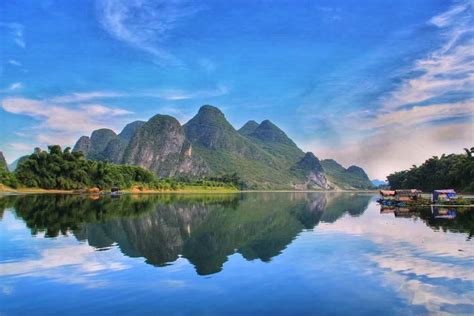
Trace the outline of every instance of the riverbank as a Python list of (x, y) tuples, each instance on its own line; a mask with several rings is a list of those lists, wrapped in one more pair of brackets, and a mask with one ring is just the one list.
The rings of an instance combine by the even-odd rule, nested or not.
[[(184, 188), (172, 190), (156, 190), (146, 189), (140, 190), (136, 188), (126, 189), (120, 191), (121, 194), (147, 194), (170, 193), (235, 193), (242, 192), (237, 189), (229, 187), (215, 187), (193, 186), (185, 186)], [(6, 186), (0, 183), (0, 194), (81, 194), (90, 195), (105, 194), (109, 194), (109, 191), (104, 191), (97, 193), (78, 192), (77, 190), (64, 190), (52, 189), (30, 188), (22, 188), (14, 189)]]

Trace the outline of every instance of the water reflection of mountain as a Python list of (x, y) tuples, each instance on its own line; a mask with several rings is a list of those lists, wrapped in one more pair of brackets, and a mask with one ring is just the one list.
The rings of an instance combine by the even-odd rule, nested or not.
[(230, 254), (237, 252), (248, 260), (258, 259), (268, 261), (282, 252), (303, 229), (311, 229), (321, 221), (333, 222), (347, 213), (356, 216), (365, 211), (371, 197), (367, 195), (327, 193), (316, 194), (296, 193), (254, 193), (244, 194), (187, 196), (183, 195), (125, 195), (115, 199), (108, 197), (93, 199), (89, 197), (65, 195), (44, 195), (7, 197), (0, 199), (0, 208), (14, 207), (17, 215), (21, 217), (34, 234), (45, 230), (47, 237), (72, 232), (77, 239), (87, 241), (93, 247), (105, 249), (116, 243), (125, 255), (132, 257), (144, 257), (147, 263), (157, 266), (161, 266), (174, 261), (181, 255), (194, 264), (198, 273), (203, 275), (219, 272)]

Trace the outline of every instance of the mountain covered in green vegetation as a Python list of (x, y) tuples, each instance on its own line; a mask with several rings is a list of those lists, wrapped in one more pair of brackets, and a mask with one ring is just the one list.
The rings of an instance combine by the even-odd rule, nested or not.
[(73, 152), (82, 152), (88, 159), (130, 165), (139, 166), (151, 171), (161, 178), (175, 177), (181, 179), (194, 179), (202, 177), (217, 177), (237, 173), (245, 189), (367, 189), (373, 186), (362, 168), (354, 166), (345, 169), (334, 161), (329, 162), (321, 161), (313, 154), (304, 152), (278, 127), (267, 119), (260, 123), (253, 121), (248, 122), (238, 131), (228, 122), (224, 114), (214, 106), (206, 105), (201, 107), (197, 114), (183, 126), (174, 118), (167, 115), (156, 115), (146, 122), (138, 121), (128, 124), (119, 135), (109, 129), (101, 129), (93, 131), (90, 137), (82, 136), (74, 147)]
[(466, 149), (464, 154), (452, 154), (446, 155), (444, 154), (440, 157), (435, 156), (426, 160), (424, 163), (419, 166), (414, 165), (412, 168), (390, 174), (387, 178), (389, 184), (392, 189), (408, 189), (415, 188), (420, 189), (426, 192), (432, 191), (436, 189), (454, 189), (460, 192), (474, 192), (474, 148)]

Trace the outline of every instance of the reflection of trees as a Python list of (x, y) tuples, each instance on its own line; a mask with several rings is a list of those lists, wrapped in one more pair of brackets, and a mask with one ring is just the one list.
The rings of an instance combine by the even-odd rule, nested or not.
[(468, 208), (452, 208), (456, 213), (456, 217), (452, 219), (435, 218), (430, 208), (418, 208), (417, 211), (418, 216), (429, 226), (437, 230), (441, 230), (447, 232), (464, 233), (468, 235), (468, 238), (472, 238), (474, 235), (474, 212)]
[(180, 254), (194, 264), (199, 274), (211, 274), (221, 270), (229, 255), (238, 252), (248, 260), (258, 259), (268, 261), (282, 252), (303, 229), (312, 229), (320, 220), (331, 222), (347, 213), (354, 215), (362, 213), (368, 205), (371, 196), (349, 195), (345, 194), (259, 193), (258, 194), (202, 195), (123, 195), (118, 198), (102, 197), (94, 200), (87, 196), (63, 195), (40, 195), (8, 197), (0, 200), (0, 206), (11, 204), (33, 232), (46, 231), (46, 236), (53, 236), (70, 231), (80, 240), (87, 240), (90, 245), (99, 248), (107, 248), (116, 243), (124, 254), (131, 257), (144, 257), (149, 264), (160, 266), (176, 260)]
[[(432, 228), (435, 230), (441, 230), (445, 232), (462, 233), (467, 234), (469, 239), (474, 236), (474, 212), (469, 208), (460, 207), (450, 209), (457, 215), (453, 218), (436, 218), (431, 207), (417, 207), (395, 208), (397, 207), (388, 208), (381, 205), (381, 213), (388, 213), (392, 211), (395, 217), (416, 218), (420, 218), (427, 226)], [(439, 207), (442, 210), (447, 210), (448, 208)]]

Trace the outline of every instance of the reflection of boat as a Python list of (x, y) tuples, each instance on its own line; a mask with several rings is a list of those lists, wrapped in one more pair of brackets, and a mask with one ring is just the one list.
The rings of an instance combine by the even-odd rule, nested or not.
[(410, 218), (416, 215), (415, 214), (414, 212), (408, 212), (396, 210), (394, 213), (395, 217), (401, 217)]
[(385, 206), (382, 205), (380, 209), (380, 213), (383, 214), (390, 214), (394, 213), (395, 209), (395, 207), (387, 206), (389, 207)]
[(414, 189), (408, 190), (380, 190), (381, 199), (380, 197), (377, 202), (382, 205), (388, 206), (405, 207), (407, 203), (412, 202), (418, 200), (421, 196), (421, 191)]
[(394, 207), (401, 207), (406, 206), (406, 203), (404, 202), (397, 201), (393, 199), (384, 199), (382, 198), (377, 200), (377, 202), (383, 206)]
[(432, 207), (432, 213), (435, 219), (452, 219), (456, 218), (456, 212), (454, 209), (440, 208), (436, 207)]
[(419, 213), (414, 210), (409, 208), (403, 207), (397, 207), (395, 211), (394, 212), (395, 217), (411, 217), (419, 215), (417, 214)]

